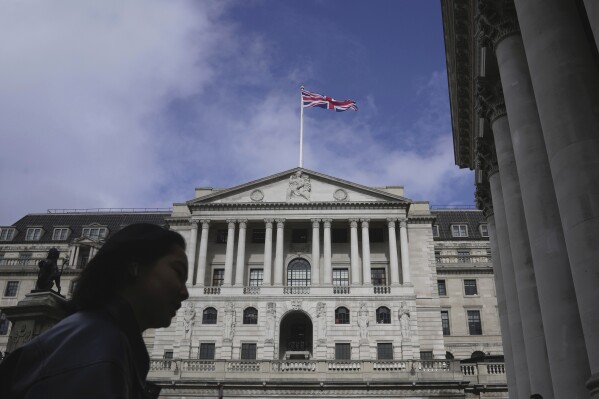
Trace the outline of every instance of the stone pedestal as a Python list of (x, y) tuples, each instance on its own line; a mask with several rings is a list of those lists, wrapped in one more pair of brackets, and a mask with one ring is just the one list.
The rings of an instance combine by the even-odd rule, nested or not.
[(371, 360), (371, 353), (369, 344), (367, 339), (361, 339), (360, 341), (359, 352), (360, 360)]
[(12, 327), (7, 346), (7, 352), (12, 352), (52, 327), (68, 315), (66, 308), (66, 299), (62, 296), (52, 291), (41, 291), (39, 292), (32, 292), (28, 294), (15, 306), (3, 308), (2, 311), (7, 316), (8, 320), (12, 323)]
[(263, 349), (263, 354), (262, 358), (268, 360), (274, 360), (275, 358), (275, 351), (274, 344), (271, 342), (266, 342)]

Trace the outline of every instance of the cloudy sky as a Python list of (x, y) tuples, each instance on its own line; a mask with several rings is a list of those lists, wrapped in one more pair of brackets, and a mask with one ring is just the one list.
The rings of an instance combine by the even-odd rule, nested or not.
[(304, 123), (304, 167), (366, 185), (405, 185), (406, 196), (436, 204), (473, 204), (473, 174), (454, 166), (440, 7), (439, 0), (288, 0), (142, 0), (67, 0), (57, 1), (6, 0), (0, 3), (0, 126), (0, 225), (10, 225), (26, 213), (43, 212), (50, 208), (164, 207), (190, 199), (197, 186), (228, 187), (298, 166), (299, 138), (299, 87), (336, 98), (356, 100), (360, 110), (340, 113), (319, 109), (306, 109)]

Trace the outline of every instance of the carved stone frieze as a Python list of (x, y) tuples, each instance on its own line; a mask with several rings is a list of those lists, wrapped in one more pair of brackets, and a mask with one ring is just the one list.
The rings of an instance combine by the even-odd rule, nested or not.
[(297, 171), (290, 176), (289, 181), (289, 185), (287, 191), (287, 200), (300, 199), (310, 200), (311, 186), (310, 177), (300, 171)]

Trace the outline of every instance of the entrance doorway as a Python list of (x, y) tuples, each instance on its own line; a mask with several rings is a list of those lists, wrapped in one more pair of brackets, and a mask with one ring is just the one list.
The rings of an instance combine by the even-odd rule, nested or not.
[(279, 359), (309, 359), (312, 357), (313, 333), (313, 326), (310, 317), (302, 311), (293, 311), (284, 316), (281, 321), (280, 328)]

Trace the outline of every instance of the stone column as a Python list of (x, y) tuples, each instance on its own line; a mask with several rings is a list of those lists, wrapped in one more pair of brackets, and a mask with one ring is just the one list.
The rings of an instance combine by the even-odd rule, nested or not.
[(70, 266), (74, 266), (76, 261), (75, 253), (77, 247), (75, 246), (71, 246), (69, 249), (69, 261), (68, 265)]
[(274, 285), (283, 285), (283, 274), (284, 272), (283, 261), (284, 229), (284, 225), (285, 219), (276, 219), (277, 225), (276, 247), (275, 260), (274, 281)]
[[(515, 372), (512, 345), (508, 317), (508, 312), (505, 294), (502, 269), (496, 231), (494, 213), (489, 182), (485, 180), (486, 181), (476, 184), (475, 198), (477, 207), (482, 210), (487, 222), (489, 233), (489, 243), (490, 243), (495, 286), (503, 349), (505, 359), (508, 390), (513, 395), (518, 392)], [(477, 150), (479, 159), (482, 154)]]
[(234, 255), (234, 251), (236, 220), (227, 220), (228, 226), (228, 230), (226, 250), (225, 263), (224, 279), (223, 286), (231, 286), (232, 284), (233, 261)]
[(359, 257), (358, 236), (357, 227), (358, 223), (358, 219), (349, 219), (350, 225), (350, 233), (351, 257), (350, 261), (351, 265), (351, 285), (360, 285), (360, 264)]
[(361, 219), (362, 235), (362, 261), (363, 283), (365, 285), (371, 285), (371, 269), (370, 256), (369, 233), (369, 219)]
[(312, 271), (311, 275), (312, 279), (312, 285), (319, 285), (320, 281), (320, 267), (319, 263), (320, 257), (320, 238), (319, 229), (320, 219), (311, 219), (312, 225)]
[(332, 219), (323, 219), (323, 239), (324, 243), (323, 254), (324, 261), (323, 280), (324, 285), (332, 285), (332, 267), (331, 240), (331, 227)]
[(264, 258), (263, 281), (263, 286), (271, 286), (272, 260), (272, 237), (273, 219), (265, 219), (265, 235)]
[(411, 277), (409, 257), (408, 241), (407, 230), (407, 222), (405, 219), (399, 221), (400, 227), (400, 252), (401, 256), (402, 278), (402, 284), (407, 284), (411, 283)]
[(395, 227), (396, 223), (396, 219), (392, 218), (387, 218), (388, 229), (389, 249), (389, 260), (391, 280), (391, 284), (396, 286), (399, 285), (399, 269), (397, 249), (397, 241)]
[(595, 0), (584, 0), (584, 3), (586, 10), (589, 22), (594, 35), (595, 43), (599, 47), (599, 3)]
[(517, 32), (496, 43), (495, 47), (511, 135), (515, 159), (534, 270), (554, 392), (556, 397), (583, 397), (587, 395), (585, 384), (590, 372), (576, 297), (561, 222), (542, 131), (521, 36)]
[[(517, 398), (525, 398), (530, 396), (531, 392), (527, 358), (525, 354), (524, 336), (520, 311), (518, 293), (516, 287), (516, 280), (510, 245), (510, 238), (508, 233), (501, 181), (496, 169), (489, 174), (489, 181), (491, 190), (495, 224), (495, 231), (500, 262), (501, 273), (496, 273), (495, 278), (500, 277), (503, 283), (504, 296), (506, 305), (509, 330), (509, 335), (513, 356), (513, 365), (516, 382), (517, 391), (512, 391), (511, 395)], [(498, 300), (501, 295), (497, 291)], [(502, 337), (506, 341), (506, 336)]]
[(552, 386), (547, 382), (552, 380), (549, 365), (543, 325), (540, 313), (540, 308), (530, 247), (519, 182), (510, 135), (510, 127), (505, 113), (492, 122), (491, 127), (493, 132), (500, 174), (507, 225), (513, 262), (515, 267), (516, 282), (525, 344), (525, 350), (529, 370), (531, 393), (539, 393), (545, 398), (554, 398)]
[(245, 258), (245, 248), (246, 234), (247, 220), (239, 220), (239, 231), (238, 244), (236, 264), (235, 275), (235, 286), (240, 286), (241, 288), (244, 284)]
[(599, 256), (599, 165), (599, 135), (597, 131), (599, 124), (599, 75), (593, 53), (583, 29), (576, 2), (555, 0), (515, 0), (516, 8), (546, 146), (574, 283), (591, 371), (596, 385), (595, 397), (599, 397), (599, 340), (597, 334), (599, 330), (599, 274), (596, 269)]
[(206, 275), (207, 249), (208, 240), (209, 232), (209, 226), (210, 220), (199, 220), (202, 226), (202, 230), (200, 239), (200, 243), (198, 261), (197, 273), (194, 277), (194, 285), (198, 284), (198, 279), (200, 287), (205, 285)]
[(73, 264), (76, 268), (80, 268), (81, 267), (79, 258), (80, 246), (81, 245), (76, 245), (75, 247), (73, 260)]
[[(193, 277), (196, 271), (196, 247), (198, 232), (198, 220), (191, 220), (190, 222), (191, 226), (190, 237), (188, 248), (188, 272), (187, 285), (193, 285)], [(90, 256), (91, 258), (91, 251)]]

